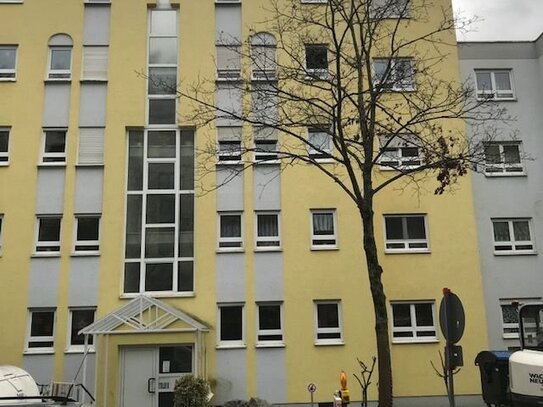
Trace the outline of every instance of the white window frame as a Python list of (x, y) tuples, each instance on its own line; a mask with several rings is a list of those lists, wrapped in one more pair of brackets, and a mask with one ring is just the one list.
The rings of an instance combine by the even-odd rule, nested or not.
[[(318, 162), (329, 162), (333, 161), (332, 157), (333, 145), (333, 139), (332, 135), (325, 131), (321, 128), (317, 127), (307, 127), (307, 148), (309, 157), (314, 160)], [(324, 134), (328, 140), (328, 148), (315, 148), (315, 143), (311, 140), (312, 134)]]
[[(71, 73), (73, 62), (73, 47), (68, 45), (50, 45), (49, 48), (48, 66), (47, 73), (47, 80), (65, 81), (69, 81), (73, 78)], [(70, 64), (68, 69), (52, 69), (52, 63), (53, 55), (54, 51), (58, 51), (61, 50), (70, 50)]]
[[(304, 68), (307, 80), (315, 80), (324, 79), (328, 78), (330, 66), (328, 44), (313, 44), (307, 43), (309, 44), (304, 44)], [(307, 65), (307, 52), (308, 48), (317, 48), (319, 47), (325, 48), (327, 53), (327, 64), (326, 68), (309, 68)]]
[[(536, 254), (536, 249), (534, 232), (531, 218), (491, 218), (492, 226), (492, 231), (494, 254), (497, 255), (513, 255), (532, 254)], [(494, 224), (500, 222), (507, 222), (508, 224), (510, 241), (497, 242), (495, 239), (494, 230)], [(514, 231), (514, 222), (527, 222), (530, 235), (530, 240), (520, 241), (515, 240)], [(511, 246), (511, 249), (499, 250), (496, 249), (497, 246)], [(532, 247), (529, 249), (515, 248), (518, 246), (528, 246), (528, 245)]]
[[(428, 218), (426, 214), (385, 214), (383, 217), (383, 232), (385, 239), (385, 253), (426, 253), (430, 252)], [(387, 218), (402, 218), (402, 233), (407, 232), (407, 218), (413, 218), (415, 217), (419, 218), (422, 217), (424, 221), (425, 239), (412, 239), (408, 238), (404, 239), (389, 239), (386, 230), (386, 222)], [(386, 247), (391, 244), (403, 244), (403, 247), (399, 248), (392, 248)], [(421, 244), (426, 244), (426, 247), (409, 247), (412, 245), (419, 245)]]
[[(67, 152), (68, 134), (66, 128), (44, 128), (43, 130), (41, 154), (41, 160), (40, 165), (49, 166), (65, 166), (67, 159)], [(50, 132), (64, 132), (64, 152), (47, 152), (45, 151), (47, 140), (47, 134)], [(53, 161), (47, 161), (48, 159)]]
[[(280, 211), (255, 211), (255, 250), (260, 251), (276, 251), (281, 249), (281, 232)], [(278, 233), (277, 236), (259, 236), (258, 231), (258, 219), (260, 215), (275, 216), (277, 220)], [(259, 245), (259, 243), (274, 243), (274, 245)]]
[(0, 151), (0, 166), (5, 166), (9, 165), (10, 140), (11, 138), (11, 128), (9, 127), (0, 127), (0, 132), (5, 133), (7, 133), (7, 150), (5, 151)]
[[(56, 256), (60, 255), (62, 232), (62, 215), (38, 215), (37, 218), (35, 234), (35, 247), (34, 256)], [(41, 224), (42, 219), (58, 219), (60, 224), (59, 229), (59, 239), (56, 241), (39, 241), (39, 235)], [(54, 250), (38, 250), (41, 248), (50, 248)]]
[[(520, 332), (518, 319), (516, 323), (506, 323), (504, 320), (504, 315), (503, 311), (504, 307), (511, 307), (516, 308), (512, 303), (512, 301), (500, 300), (500, 311), (502, 327), (502, 337), (505, 339), (519, 339), (519, 332)], [(509, 330), (516, 330), (516, 332), (505, 332)], [(518, 318), (518, 312), (516, 317)]]
[[(391, 317), (390, 320), (392, 335), (392, 343), (426, 343), (430, 342), (433, 343), (438, 341), (438, 332), (436, 322), (436, 316), (435, 301), (390, 301), (390, 313)], [(394, 327), (394, 309), (393, 305), (397, 305), (410, 305), (410, 314), (411, 326), (407, 327)], [(417, 326), (416, 321), (416, 313), (415, 306), (419, 304), (427, 304), (431, 305), (433, 324), (432, 326)], [(395, 337), (395, 333), (402, 333), (404, 332), (408, 332), (412, 333), (413, 337)], [(417, 336), (418, 334), (423, 332), (434, 332), (434, 335), (430, 336)]]
[[(337, 219), (336, 209), (310, 209), (310, 220), (311, 242), (311, 250), (333, 250), (338, 248), (338, 244)], [(316, 214), (332, 214), (334, 233), (329, 235), (315, 235), (314, 230), (314, 224), (313, 215)], [(333, 240), (335, 243), (326, 243), (327, 240)]]
[[(385, 137), (381, 142), (382, 143), (380, 156), (378, 161), (380, 166), (380, 170), (389, 171), (402, 170), (406, 170), (418, 168), (423, 165), (424, 159), (421, 153), (421, 149), (413, 142), (408, 139), (412, 137), (412, 135), (407, 134), (405, 135), (396, 135), (394, 140), (388, 142)], [(416, 147), (417, 151), (417, 156), (403, 156), (404, 149), (411, 149)]]
[[(56, 308), (31, 308), (28, 310), (27, 325), (27, 331), (25, 343), (25, 353), (54, 353), (54, 339), (56, 328)], [(52, 336), (32, 336), (31, 333), (32, 322), (33, 318), (33, 314), (40, 312), (49, 312), (53, 313), (53, 319)], [(52, 346), (42, 347), (31, 347), (30, 344), (34, 342), (52, 342)]]
[[(72, 344), (71, 338), (71, 334), (73, 323), (73, 317), (74, 311), (93, 311), (94, 315), (93, 320), (94, 322), (96, 319), (96, 307), (75, 307), (73, 308), (69, 308), (68, 324), (67, 328), (67, 338), (66, 343), (67, 345), (66, 352), (80, 353), (85, 351), (85, 345)], [(95, 350), (94, 341), (94, 336), (90, 334), (89, 339), (93, 343), (88, 343), (87, 348), (91, 352)]]
[[(482, 100), (516, 100), (514, 82), (513, 83), (512, 69), (474, 69), (475, 79), (475, 83), (476, 89), (477, 99)], [(497, 72), (502, 73), (508, 72), (511, 89), (509, 90), (497, 90), (495, 75)], [(477, 73), (489, 73), (491, 80), (491, 89), (479, 89), (477, 82)]]
[[(217, 310), (217, 348), (243, 348), (246, 346), (245, 339), (246, 319), (245, 321), (245, 303), (219, 303)], [(222, 308), (228, 308), (231, 307), (240, 307), (241, 309), (242, 326), (241, 329), (241, 339), (233, 340), (225, 340), (221, 339), (222, 334), (221, 329), (222, 320), (221, 311)]]
[[(256, 347), (281, 347), (285, 345), (283, 327), (284, 323), (283, 312), (283, 307), (281, 302), (260, 302), (256, 304), (257, 306), (256, 314), (257, 322), (256, 326), (257, 328), (256, 336), (257, 342)], [(260, 306), (279, 307), (279, 322), (280, 326), (279, 329), (262, 329), (260, 326)], [(276, 336), (280, 335), (282, 339), (260, 339), (260, 336), (272, 336), (272, 335)]]
[(17, 80), (17, 73), (18, 51), (18, 46), (16, 45), (0, 45), (0, 50), (4, 49), (15, 50), (15, 59), (13, 68), (4, 69), (0, 69), (0, 82), (5, 81), (12, 82)]
[[(100, 250), (100, 242), (101, 220), (101, 216), (98, 214), (75, 214), (74, 231), (74, 239), (73, 254), (82, 255), (92, 255), (99, 254)], [(78, 240), (77, 236), (79, 228), (79, 220), (87, 218), (98, 219), (98, 240)], [(98, 249), (93, 248), (92, 246), (98, 246)]]
[[(413, 57), (396, 57), (392, 58), (373, 58), (375, 76), (374, 74), (374, 86), (381, 86), (383, 91), (401, 92), (406, 91), (413, 91), (416, 89), (415, 72), (415, 65)], [(375, 68), (375, 64), (379, 61), (390, 61), (389, 75), (389, 79), (390, 83), (386, 83), (387, 86), (383, 86), (381, 80), (377, 76)], [(399, 80), (397, 77), (396, 64), (400, 61), (409, 61), (411, 67), (412, 77), (408, 79), (410, 79), (410, 83), (404, 83), (407, 79)]]
[[(485, 144), (485, 176), (489, 177), (512, 176), (522, 176), (526, 175), (524, 163), (522, 159), (522, 155), (521, 142), (515, 141), (503, 141), (501, 142), (494, 142)], [(505, 160), (504, 146), (513, 146), (517, 147), (520, 159), (520, 163), (506, 163)], [(489, 146), (498, 146), (501, 163), (495, 163), (487, 162), (486, 149)]]
[[(278, 141), (277, 139), (254, 139), (254, 162), (258, 164), (276, 164), (279, 162)], [(259, 148), (259, 143), (270, 145), (275, 144), (274, 150), (270, 152)]]
[[(343, 321), (342, 323), (341, 300), (314, 300), (315, 336), (315, 345), (344, 345), (342, 329)], [(319, 327), (318, 315), (319, 317), (318, 305), (326, 305), (328, 304), (332, 304), (336, 305), (337, 316), (338, 320), (338, 327)], [(339, 336), (336, 338), (318, 338), (319, 334), (336, 334)]]
[[(217, 235), (218, 246), (217, 250), (222, 252), (223, 251), (244, 251), (244, 234), (243, 215), (243, 211), (220, 211), (217, 215), (218, 226)], [(239, 216), (240, 220), (240, 237), (221, 237), (221, 216)], [(228, 244), (232, 244), (232, 243), (240, 245), (232, 246), (228, 246)], [(225, 243), (227, 246), (224, 246)]]
[[(224, 68), (219, 65), (219, 59), (217, 55), (217, 81), (237, 81), (241, 79), (241, 45), (237, 44), (228, 44), (216, 43), (216, 52), (218, 56), (219, 49), (226, 49), (230, 50), (238, 55), (239, 59), (239, 67), (231, 68), (233, 67), (228, 67)], [(238, 2), (238, 0), (235, 1)], [(233, 49), (236, 48), (236, 50)]]
[[(218, 140), (217, 150), (217, 154), (218, 164), (232, 164), (237, 165), (242, 162), (242, 145), (241, 140)], [(220, 148), (227, 145), (235, 146), (238, 148), (232, 149), (224, 149)]]

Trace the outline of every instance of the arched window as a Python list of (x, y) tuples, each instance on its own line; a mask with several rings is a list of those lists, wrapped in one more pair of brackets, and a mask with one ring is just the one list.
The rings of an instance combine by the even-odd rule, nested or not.
[(50, 79), (64, 80), (71, 79), (71, 56), (73, 43), (71, 37), (66, 34), (56, 34), (51, 36), (48, 43), (49, 49), (49, 57), (47, 74), (47, 78)]
[(255, 80), (272, 80), (276, 79), (276, 48), (277, 44), (274, 36), (265, 32), (261, 32), (253, 35), (251, 41), (252, 78)]

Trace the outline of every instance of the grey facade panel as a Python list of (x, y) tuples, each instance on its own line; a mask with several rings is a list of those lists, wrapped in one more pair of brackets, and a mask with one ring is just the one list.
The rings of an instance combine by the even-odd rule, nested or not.
[(245, 302), (245, 258), (244, 253), (218, 253), (216, 256), (216, 272), (217, 302)]
[(79, 123), (80, 127), (105, 127), (106, 113), (106, 108), (107, 86), (105, 83), (86, 83), (81, 85), (80, 106), (80, 112)]
[(69, 119), (70, 93), (70, 83), (61, 83), (47, 82), (45, 85), (45, 95), (44, 108), (43, 127), (68, 127)]
[(38, 171), (38, 183), (37, 200), (36, 213), (41, 215), (50, 214), (63, 214), (64, 195), (65, 175), (65, 168), (61, 167), (41, 167)]
[(287, 402), (287, 383), (286, 360), (285, 348), (262, 348), (256, 350), (256, 384), (258, 397), (263, 399), (271, 404)]
[(69, 302), (69, 306), (96, 306), (98, 299), (99, 270), (100, 262), (100, 257), (90, 256), (92, 257), (72, 257), (70, 263), (70, 279)]
[(77, 214), (90, 213), (98, 214), (102, 212), (103, 171), (103, 168), (89, 167), (90, 168), (78, 167), (76, 171), (75, 202), (74, 212)]
[(32, 258), (31, 261), (29, 283), (28, 307), (56, 307), (58, 299), (58, 294), (60, 267), (60, 257), (48, 258), (44, 257), (42, 258)]
[[(64, 381), (69, 382), (82, 383), (83, 371), (83, 353), (76, 353), (74, 354), (65, 354), (64, 361)], [(85, 386), (94, 397), (96, 396), (95, 387), (95, 354), (90, 353), (85, 357), (87, 358), (86, 381)], [(81, 368), (81, 371), (77, 371)]]
[(493, 59), (531, 59), (536, 57), (536, 46), (534, 42), (498, 42), (492, 43), (482, 42), (480, 43), (468, 42), (459, 43), (459, 58), (462, 60), (477, 60), (479, 61)]
[(236, 399), (247, 400), (247, 395), (246, 379), (247, 375), (247, 353), (246, 349), (225, 349), (216, 351), (216, 396), (212, 404), (221, 405), (230, 400)]
[(240, 43), (241, 35), (241, 5), (225, 4), (216, 4), (215, 18), (216, 24), (216, 43), (221, 44), (225, 44)]
[(242, 91), (238, 86), (222, 84), (218, 84), (216, 91), (217, 114), (216, 125), (219, 126), (241, 126), (241, 121), (234, 118), (242, 116)]
[(281, 198), (280, 169), (279, 165), (259, 165), (254, 167), (254, 202), (255, 210), (279, 210), (281, 207)]
[(36, 383), (45, 385), (50, 383), (53, 377), (54, 355), (27, 354), (23, 356), (23, 364), (22, 368), (28, 372), (32, 377)]
[(255, 301), (274, 301), (283, 300), (284, 296), (284, 292), (283, 283), (284, 279), (283, 272), (283, 256), (282, 252), (258, 252), (254, 254), (254, 269), (255, 291)]
[(110, 36), (110, 5), (92, 5), (85, 5), (84, 24), (83, 45), (108, 45)]
[(238, 167), (223, 166), (217, 168), (216, 176), (217, 178), (217, 185), (221, 186), (217, 190), (217, 211), (242, 211), (244, 206), (243, 199), (244, 194), (243, 181), (243, 171), (239, 172), (240, 168)]

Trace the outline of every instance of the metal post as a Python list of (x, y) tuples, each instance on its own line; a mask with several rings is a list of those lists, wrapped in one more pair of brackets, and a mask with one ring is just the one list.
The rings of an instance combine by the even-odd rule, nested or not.
[(314, 397), (313, 392), (310, 392), (311, 398), (311, 407), (314, 407)]
[[(87, 365), (88, 345), (88, 334), (84, 334), (84, 356), (83, 363), (82, 382), (84, 387), (88, 389), (87, 382)], [(86, 394), (84, 391), (80, 402), (85, 403), (86, 399)]]
[[(453, 358), (452, 351), (453, 343), (447, 339), (446, 344), (446, 353), (445, 357), (446, 363), (446, 369), (448, 389), (448, 395), (450, 407), (455, 407), (454, 388), (453, 369), (451, 364), (452, 356)], [(445, 311), (446, 321), (446, 326), (448, 334), (447, 337), (449, 337), (450, 332), (451, 322), (449, 316), (450, 303), (449, 301), (450, 295), (449, 297), (450, 291), (448, 290), (444, 291), (444, 301), (443, 303)]]

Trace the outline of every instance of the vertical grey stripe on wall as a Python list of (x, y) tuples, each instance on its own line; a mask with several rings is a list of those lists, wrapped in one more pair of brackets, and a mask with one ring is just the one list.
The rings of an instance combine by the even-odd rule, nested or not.
[(254, 202), (255, 210), (280, 210), (281, 206), (281, 198), (280, 169), (279, 165), (260, 165), (253, 167), (254, 185)]
[(28, 301), (28, 307), (56, 307), (58, 294), (58, 286), (60, 267), (60, 257), (43, 258), (33, 258), (31, 262), (30, 279)]
[(98, 5), (94, 4), (85, 4), (83, 45), (108, 45), (110, 36), (110, 4), (102, 4)]
[(65, 175), (65, 169), (62, 167), (49, 167), (47, 168), (41, 168), (38, 172), (38, 183), (37, 198), (36, 213), (41, 215), (50, 214), (63, 214)]
[(246, 349), (226, 349), (222, 350), (216, 350), (216, 357), (217, 361), (216, 372), (217, 397), (213, 400), (214, 404), (221, 405), (230, 400), (235, 399), (247, 399), (247, 387), (246, 383), (247, 371), (247, 353)]
[(283, 300), (284, 296), (283, 279), (283, 257), (282, 252), (255, 252), (254, 263), (255, 298), (256, 301), (276, 301)]
[(78, 167), (76, 174), (76, 182), (75, 207), (74, 212), (78, 214), (90, 213), (97, 214), (102, 212), (102, 200), (103, 178), (103, 169), (99, 167)]
[(23, 355), (23, 364), (22, 368), (30, 373), (35, 382), (41, 384), (48, 384), (51, 382), (51, 378), (54, 377), (53, 372), (54, 359), (54, 355), (42, 355), (36, 354), (30, 355)]
[(47, 82), (45, 85), (45, 99), (44, 106), (43, 127), (68, 127), (69, 119), (70, 93), (70, 83), (57, 83)]
[(81, 83), (80, 108), (80, 115), (79, 120), (80, 127), (101, 127), (105, 126), (106, 116), (106, 109), (107, 87), (107, 83)]
[(217, 190), (217, 211), (242, 211), (244, 206), (243, 199), (244, 194), (243, 181), (243, 172), (239, 173), (239, 167), (222, 166), (224, 167), (218, 167), (216, 173), (217, 185), (221, 186)]
[(217, 302), (244, 302), (246, 297), (245, 292), (245, 257), (243, 253), (216, 253), (216, 266), (217, 298)]
[(241, 35), (241, 4), (223, 4), (217, 3), (215, 8), (216, 28), (216, 44), (233, 44), (240, 43)]
[(256, 393), (261, 398), (267, 401), (271, 404), (282, 403), (286, 403), (287, 399), (287, 386), (286, 357), (285, 348), (261, 348), (256, 350), (256, 383), (257, 389)]
[(98, 302), (98, 283), (99, 275), (100, 257), (91, 257), (72, 257), (70, 260), (70, 265), (69, 302), (70, 306), (95, 306)]

